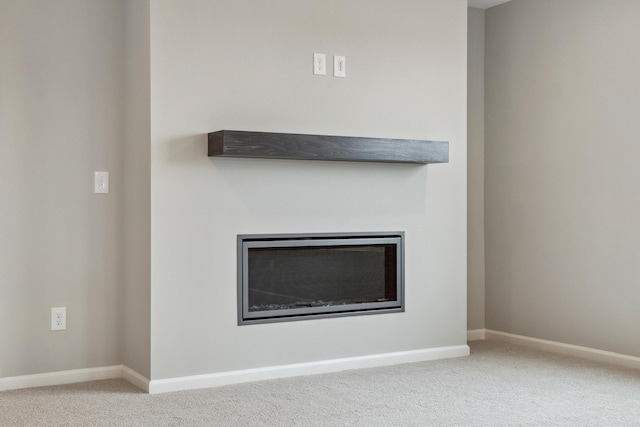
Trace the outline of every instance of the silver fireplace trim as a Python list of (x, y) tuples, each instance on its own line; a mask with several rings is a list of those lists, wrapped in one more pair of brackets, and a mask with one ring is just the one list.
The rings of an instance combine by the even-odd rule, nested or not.
[[(390, 232), (325, 233), (285, 234), (246, 234), (237, 236), (237, 303), (238, 325), (269, 323), (337, 317), (405, 312), (404, 285), (404, 232), (400, 231)], [(249, 312), (248, 287), (248, 251), (252, 248), (309, 247), (336, 246), (336, 244), (344, 246), (362, 246), (380, 244), (394, 244), (396, 249), (396, 300), (392, 301), (351, 304), (336, 306), (310, 307), (290, 309), (259, 311)]]

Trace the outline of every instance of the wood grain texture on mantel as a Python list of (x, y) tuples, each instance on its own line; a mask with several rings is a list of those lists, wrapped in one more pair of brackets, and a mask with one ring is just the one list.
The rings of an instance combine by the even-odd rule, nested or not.
[(222, 130), (208, 134), (208, 156), (247, 158), (314, 160), (427, 164), (432, 163), (447, 163), (449, 159), (449, 142), (437, 141), (337, 136), (259, 132)]

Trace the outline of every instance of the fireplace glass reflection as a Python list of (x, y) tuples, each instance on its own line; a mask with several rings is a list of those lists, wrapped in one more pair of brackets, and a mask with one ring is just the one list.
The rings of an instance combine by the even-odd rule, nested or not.
[(312, 317), (329, 317), (360, 314), (369, 314), (403, 310), (403, 233), (363, 234), (264, 235), (238, 236), (239, 270), (238, 296), (239, 304), (239, 324), (294, 320)]

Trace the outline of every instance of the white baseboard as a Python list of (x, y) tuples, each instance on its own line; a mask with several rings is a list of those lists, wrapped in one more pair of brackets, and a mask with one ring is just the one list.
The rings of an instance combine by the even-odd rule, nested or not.
[(149, 379), (140, 374), (132, 369), (124, 365), (122, 365), (121, 377), (132, 384), (144, 391), (148, 393), (149, 391), (149, 383), (150, 383)]
[[(127, 366), (121, 365), (0, 378), (0, 391), (34, 387), (57, 385), (116, 378), (122, 378), (150, 394), (220, 386), (261, 380), (327, 373), (351, 369), (366, 368), (465, 356), (469, 356), (469, 347), (465, 345), (391, 353), (286, 365), (156, 380), (150, 380)], [(467, 331), (467, 341), (492, 339), (574, 357), (636, 369), (640, 369), (640, 357), (632, 356), (575, 345), (524, 336), (487, 329), (477, 329)]]
[(391, 353), (278, 366), (235, 371), (150, 381), (145, 377), (127, 366), (123, 365), (62, 371), (38, 374), (0, 378), (0, 391), (12, 390), (25, 388), (58, 385), (106, 379), (122, 378), (145, 391), (153, 394), (174, 391), (213, 387), (253, 381), (335, 372), (350, 369), (365, 368), (465, 356), (469, 356), (469, 347), (465, 345)]
[(484, 330), (486, 339), (491, 339), (520, 345), (528, 347), (574, 357), (636, 369), (640, 369), (640, 357), (631, 356), (592, 348), (541, 339), (524, 336), (487, 329)]
[(263, 380), (327, 373), (353, 369), (374, 367), (465, 356), (469, 356), (469, 347), (465, 345), (391, 353), (364, 356), (311, 362), (225, 372), (201, 375), (154, 380), (150, 381), (148, 388), (149, 394), (213, 387)]
[(23, 388), (58, 385), (97, 380), (120, 378), (122, 370), (122, 365), (116, 365), (112, 366), (71, 370), (28, 375), (0, 378), (0, 391), (10, 390)]
[(467, 339), (468, 343), (470, 341), (483, 340), (485, 339), (485, 335), (486, 329), (477, 329), (473, 330), (468, 330), (467, 333)]
[(148, 391), (149, 380), (143, 376), (129, 368), (123, 365), (112, 365), (114, 366), (80, 369), (54, 372), (10, 377), (0, 378), (0, 391), (12, 390), (26, 388), (67, 384), (99, 380), (119, 378), (123, 378), (145, 391)]

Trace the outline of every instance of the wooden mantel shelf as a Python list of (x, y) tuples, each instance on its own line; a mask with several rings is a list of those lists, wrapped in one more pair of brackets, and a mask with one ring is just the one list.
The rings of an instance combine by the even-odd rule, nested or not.
[(440, 141), (414, 140), (333, 136), (222, 130), (208, 134), (208, 156), (214, 156), (248, 158), (340, 161), (403, 163), (423, 164), (438, 163), (447, 163), (449, 159), (449, 151), (448, 142)]

